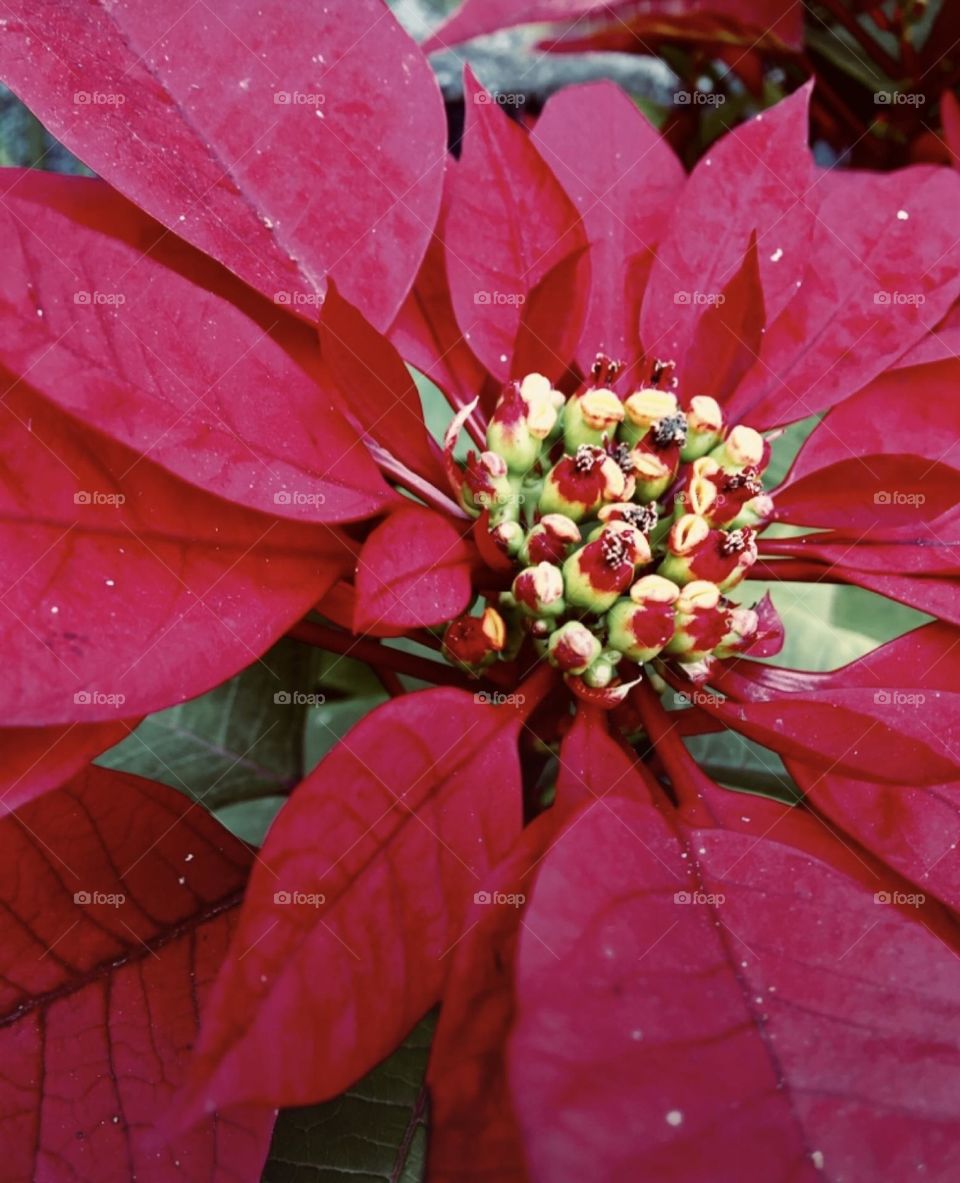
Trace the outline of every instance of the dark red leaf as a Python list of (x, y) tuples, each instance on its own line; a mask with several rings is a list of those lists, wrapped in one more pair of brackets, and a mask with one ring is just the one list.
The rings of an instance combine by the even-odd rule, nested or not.
[(21, 383), (8, 390), (0, 417), (0, 510), (3, 520), (0, 571), (4, 588), (5, 675), (0, 686), (0, 712), (6, 725), (43, 725), (127, 718), (169, 706), (215, 686), (254, 660), (312, 607), (353, 559), (344, 539), (328, 526), (291, 523), (227, 503), (188, 486), (121, 445), (100, 438), (43, 401)]
[(623, 91), (607, 81), (566, 88), (549, 99), (533, 130), (533, 142), (580, 213), (591, 244), (589, 306), (576, 357), (582, 370), (587, 373), (598, 351), (631, 366), (639, 357), (639, 312), (646, 269), (684, 179), (683, 169), (671, 149)]
[(436, 443), (431, 439), (424, 421), (420, 397), (413, 379), (396, 348), (344, 299), (331, 282), (327, 292), (320, 323), (320, 337), (323, 355), (339, 390), (345, 414), (357, 427), (362, 437), (374, 440), (411, 470), (442, 488), (446, 479)]
[[(941, 939), (947, 920), (929, 904), (918, 908), (876, 902), (874, 894), (900, 884), (848, 870), (857, 863), (815, 825), (779, 805), (728, 794), (744, 824), (675, 830), (648, 804), (611, 798), (611, 809), (592, 808), (551, 850), (539, 871), (516, 951), (517, 1014), (509, 1044), (510, 1084), (532, 1178), (557, 1183), (581, 1179), (710, 1181), (908, 1178), (921, 1161), (931, 1178), (949, 1178), (960, 1165), (952, 1129), (957, 1120), (955, 1047), (944, 1035), (956, 1022), (960, 959)], [(765, 824), (752, 833), (753, 809), (762, 812)], [(778, 829), (764, 838), (772, 818)]]
[(522, 306), (535, 286), (562, 259), (587, 245), (584, 231), (575, 208), (522, 129), (512, 122), (467, 69), (464, 80), (467, 119), (462, 160), (453, 174), (451, 200), (443, 229), (452, 302), (460, 328), (476, 356), (499, 381), (505, 381), (510, 374), (510, 358), (520, 323)]
[(159, 1130), (182, 1077), (199, 1020), (198, 1009), (224, 956), (249, 869), (250, 853), (205, 811), (172, 789), (126, 775), (94, 768), (0, 822), (0, 961), (0, 1050), (4, 1065), (0, 1094), (0, 1142), (5, 1180), (74, 1180), (78, 1183), (168, 1183), (172, 1180), (221, 1183), (259, 1180), (274, 1117), (268, 1110), (236, 1110), (207, 1117), (199, 1127), (166, 1143)]
[(930, 166), (917, 166), (889, 174), (849, 173), (839, 180), (823, 181), (813, 236), (803, 258), (806, 265), (796, 298), (779, 313), (769, 315), (761, 359), (744, 380), (733, 399), (731, 413), (757, 427), (769, 427), (801, 419), (832, 406), (856, 392), (888, 368), (947, 313), (960, 291), (960, 245), (944, 212), (960, 202), (960, 177), (952, 170)]
[(471, 569), (474, 553), (455, 523), (432, 510), (410, 505), (392, 514), (371, 533), (357, 558), (356, 575), (357, 598), (353, 625), (356, 631), (391, 636), (404, 629), (427, 627), (448, 622), (464, 611), (472, 601)]
[[(517, 708), (486, 706), (462, 691), (440, 689), (393, 700), (366, 717), (297, 789), (272, 826), (254, 871), (231, 954), (208, 1006), (190, 1100), (220, 1106), (246, 1100), (273, 1105), (301, 1105), (339, 1094), (398, 1044), (417, 1019), (437, 1001), (448, 964), (442, 959), (461, 935), (467, 907), (491, 866), (506, 855), (521, 827), (520, 773), (516, 747), (522, 713)], [(536, 695), (529, 694), (523, 707), (532, 710)]]
[(805, 268), (813, 217), (805, 198), (815, 179), (807, 145), (809, 85), (792, 96), (721, 139), (696, 166), (676, 204), (668, 233), (662, 239), (643, 301), (640, 335), (647, 355), (678, 360), (686, 356), (698, 321), (740, 268), (754, 234), (756, 240), (765, 311), (768, 323), (792, 301)]
[(447, 169), (441, 220), (431, 240), (412, 289), (390, 331), (390, 336), (405, 359), (415, 366), (451, 398), (454, 406), (461, 407), (473, 400), (482, 388), (487, 373), (474, 355), (459, 328), (452, 304), (447, 274), (442, 232), (456, 162), (451, 156), (446, 163)]
[(95, 757), (127, 736), (136, 724), (135, 720), (131, 722), (84, 724), (73, 723), (66, 726), (0, 728), (0, 811), (13, 811), (26, 802), (64, 783)]
[(511, 377), (521, 380), (530, 373), (543, 373), (556, 384), (564, 377), (575, 355), (587, 310), (591, 256), (586, 250), (569, 255), (549, 271), (532, 290), (523, 307), (510, 367)]
[(523, 830), (507, 858), (485, 877), (483, 889), (475, 894), (470, 926), (445, 959), (451, 963), (427, 1075), (431, 1098), (431, 1124), (428, 1145), (428, 1177), (436, 1183), (464, 1183), (468, 1180), (496, 1179), (498, 1183), (528, 1183), (523, 1151), (506, 1081), (505, 1045), (514, 1016), (513, 972), (516, 943), (521, 927), (523, 902), (532, 882), (531, 873), (556, 839), (559, 828), (559, 811), (554, 809)]
[(329, 271), (345, 295), (381, 330), (395, 317), (424, 252), (439, 207), (446, 127), (440, 95), (428, 65), (390, 14), (375, 0), (298, 9), (261, 0), (224, 0), (215, 9), (186, 0), (118, 8), (101, 0), (77, 6), (44, 5), (12, 0), (0, 44), (0, 75), (55, 136), (98, 173), (168, 228), (220, 261), (269, 298), (285, 292), (292, 309), (316, 320), (316, 300)]
[[(960, 406), (955, 398), (960, 366), (955, 360), (889, 371), (834, 408), (807, 438), (784, 484), (776, 491), (777, 516), (794, 524), (836, 528), (860, 539), (869, 527), (871, 540), (893, 535), (899, 526), (913, 526), (919, 547), (932, 541), (928, 523), (955, 506), (960, 459), (950, 445), (960, 433)], [(856, 553), (849, 556), (851, 565), (856, 565)]]
[(692, 342), (679, 374), (683, 388), (690, 397), (706, 391), (721, 402), (728, 399), (743, 376), (756, 361), (762, 345), (765, 315), (755, 234), (751, 239), (741, 265), (723, 289), (717, 302), (708, 305), (696, 325)]
[(11, 169), (0, 217), (7, 248), (0, 284), (0, 361), (67, 411), (190, 482), (233, 501), (282, 516), (320, 520), (352, 519), (375, 513), (389, 503), (391, 494), (359, 439), (337, 409), (335, 392), (324, 388), (316, 362), (316, 341), (309, 329), (267, 306), (234, 278), (163, 230), (100, 181)]

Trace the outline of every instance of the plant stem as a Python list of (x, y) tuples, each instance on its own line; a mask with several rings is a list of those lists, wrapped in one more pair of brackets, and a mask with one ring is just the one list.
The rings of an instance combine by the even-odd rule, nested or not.
[(475, 691), (482, 686), (482, 682), (472, 680), (451, 666), (387, 647), (369, 638), (360, 637), (310, 621), (302, 621), (289, 630), (287, 635), (311, 645), (363, 661), (378, 670), (389, 670), (439, 685), (449, 685)]

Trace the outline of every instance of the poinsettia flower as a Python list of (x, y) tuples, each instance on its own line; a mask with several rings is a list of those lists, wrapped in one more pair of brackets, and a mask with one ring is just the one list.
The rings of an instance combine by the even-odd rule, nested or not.
[[(632, 105), (613, 87), (593, 86), (556, 95), (529, 139), (488, 102), (469, 105), (464, 155), (453, 173), (440, 237), (449, 255), (449, 300), (432, 299), (444, 324), (417, 339), (464, 426), (484, 412), (463, 404), (459, 373), (436, 349), (453, 320), (490, 379), (474, 386), (487, 410), (514, 425), (505, 453), (476, 453), (485, 481), (464, 467), (463, 502), (473, 521), (435, 507), (395, 512), (363, 545), (355, 578), (322, 605), (345, 626), (405, 629), (441, 611), (466, 613), (478, 590), (494, 605), (513, 575), (514, 621), (476, 626), (469, 648), (458, 623), (453, 656), (493, 689), (416, 693), (373, 713), (295, 794), (265, 846), (248, 895), (232, 962), (221, 975), (198, 1054), (191, 1103), (303, 1103), (344, 1089), (441, 996), (444, 1011), (430, 1073), (435, 1105), (432, 1177), (453, 1178), (469, 1152), (481, 1178), (583, 1178), (585, 1144), (604, 1177), (629, 1177), (646, 1168), (697, 1181), (720, 1159), (739, 1170), (746, 1138), (755, 1174), (871, 1162), (870, 1141), (817, 1096), (841, 1096), (873, 1130), (897, 1095), (866, 1067), (879, 1029), (916, 1067), (914, 1086), (889, 1138), (942, 1166), (942, 1100), (921, 1014), (890, 1027), (887, 1007), (893, 963), (880, 963), (873, 939), (858, 949), (879, 900), (912, 901), (882, 920), (915, 963), (901, 999), (956, 975), (949, 921), (935, 897), (954, 905), (948, 876), (934, 876), (898, 836), (837, 802), (845, 777), (872, 788), (874, 803), (910, 784), (916, 801), (942, 799), (956, 774), (955, 703), (948, 670), (930, 675), (931, 644), (908, 641), (916, 660), (809, 677), (750, 659), (775, 653), (784, 629), (765, 600), (748, 620), (727, 606), (705, 563), (715, 530), (772, 578), (808, 579), (810, 568), (780, 557), (790, 540), (733, 522), (686, 532), (676, 551), (686, 565), (642, 575), (654, 552), (607, 539), (612, 525), (656, 538), (651, 502), (610, 501), (592, 539), (571, 554), (556, 523), (514, 547), (509, 483), (519, 422), (534, 415), (531, 357), (547, 388), (603, 380), (623, 398), (646, 382), (688, 429), (677, 451), (716, 429), (707, 403), (685, 413), (694, 392), (719, 404), (723, 442), (686, 463), (689, 497), (715, 498), (720, 473), (739, 513), (763, 496), (777, 519), (820, 531), (850, 515), (849, 547), (883, 544), (911, 525), (901, 497), (876, 497), (892, 481), (902, 494), (930, 477), (928, 525), (948, 516), (949, 448), (935, 460), (921, 419), (914, 444), (912, 402), (885, 395), (899, 363), (958, 298), (957, 249), (942, 218), (958, 179), (931, 168), (835, 185), (811, 167), (802, 94), (723, 142), (687, 180)], [(603, 612), (623, 563), (642, 576), (620, 614), (653, 649), (657, 671), (695, 702), (686, 733), (723, 725), (780, 752), (811, 792), (812, 811), (741, 799), (717, 787), (693, 762), (647, 671), (636, 677), (562, 621), (569, 606)], [(606, 484), (583, 485), (605, 463), (603, 446), (571, 440), (572, 470), (556, 478), (543, 522), (590, 518), (604, 503)], [(560, 751), (556, 803), (542, 813), (518, 778), (514, 746), (526, 733)], [(824, 412), (781, 491), (755, 485), (784, 425)], [(861, 998), (863, 1029), (833, 1071), (809, 1053), (855, 1013), (842, 984), (851, 974), (872, 984)], [(323, 916), (276, 914), (276, 874), (330, 900)], [(821, 923), (818, 892), (856, 917), (813, 954)], [(314, 836), (331, 832), (343, 783), (357, 786), (348, 829), (319, 854)], [(826, 1013), (799, 1017), (791, 1010), (831, 973), (838, 987)], [(553, 683), (510, 643), (518, 627), (544, 643)], [(604, 913), (631, 894), (664, 899), (663, 912), (638, 927), (639, 910)], [(725, 979), (720, 1015), (694, 985), (713, 971)], [(947, 609), (953, 574), (931, 564), (923, 576)], [(543, 255), (558, 240), (578, 264), (587, 238), (590, 275)], [(884, 588), (907, 603), (933, 604), (910, 580)], [(915, 684), (938, 688), (926, 713), (901, 697)], [(680, 1011), (669, 1006), (679, 970), (690, 974), (690, 999)], [(832, 566), (834, 578), (865, 583), (854, 557)], [(515, 814), (503, 831), (502, 784), (533, 826)], [(472, 298), (493, 274), (510, 300)], [(555, 309), (530, 344), (533, 302)], [(733, 1100), (706, 1087), (719, 1071), (735, 1082)], [(672, 611), (672, 641), (654, 640), (665, 602)], [(380, 988), (389, 971), (404, 985), (392, 1003)], [(784, 1045), (784, 1059), (769, 1062), (768, 1027)], [(423, 873), (423, 843), (436, 842), (436, 869)], [(664, 946), (625, 994), (638, 960)], [(461, 816), (461, 794), (474, 788), (476, 815)], [(386, 901), (388, 881), (418, 894)], [(568, 1060), (549, 1046), (577, 1034)], [(913, 291), (915, 300), (875, 299), (886, 290)], [(624, 364), (587, 368), (598, 351)], [(668, 1054), (671, 1038), (684, 1039), (685, 1057)], [(866, 1093), (853, 1086), (853, 1072), (869, 1073)], [(877, 488), (852, 468), (871, 465)], [(689, 959), (718, 924), (700, 961)], [(384, 342), (375, 365), (394, 365)], [(593, 429), (578, 407), (575, 430)], [(929, 1004), (949, 1005), (938, 985)]]
[[(292, 17), (257, 23), (239, 45), (193, 8), (167, 33), (154, 13), (67, 13), (56, 26), (77, 77), (44, 62), (25, 20), (0, 41), (9, 79), (110, 183), (15, 176), (3, 204), (12, 256), (0, 290), (0, 362), (12, 376), (4, 448), (11, 585), (3, 604), (19, 624), (6, 719), (34, 743), (74, 722), (107, 727), (218, 683), (285, 631), (438, 684), (394, 699), (365, 718), (293, 792), (257, 857), (235, 925), (210, 917), (247, 872), (232, 846), (190, 900), (166, 881), (130, 931), (148, 947), (209, 923), (233, 936), (210, 994), (187, 1081), (163, 1128), (173, 1138), (206, 1114), (299, 1105), (338, 1094), (391, 1050), (429, 1007), (444, 1002), (430, 1077), (434, 1106), (431, 1176), (529, 1179), (743, 1177), (872, 1176), (922, 1162), (935, 1179), (955, 1170), (956, 1054), (944, 1045), (960, 984), (950, 878), (908, 848), (930, 832), (915, 818), (892, 837), (870, 812), (902, 787), (950, 812), (956, 773), (954, 688), (935, 660), (955, 619), (947, 363), (926, 340), (960, 298), (960, 250), (949, 225), (960, 176), (934, 167), (838, 180), (812, 167), (804, 91), (722, 141), (689, 176), (623, 92), (603, 84), (559, 92), (530, 133), (511, 123), (470, 76), (463, 156), (445, 174), (437, 94), (422, 59), (379, 8), (365, 3), (322, 16), (315, 50)], [(820, 568), (943, 617), (889, 651), (821, 677), (768, 665), (791, 622), (744, 590), (750, 574), (796, 583)], [(680, 733), (725, 726), (780, 753), (810, 797), (801, 808), (719, 789), (692, 759)], [(296, 182), (259, 154), (245, 103), (275, 96), (278, 80), (321, 153)], [(99, 84), (143, 94), (129, 127), (112, 117), (68, 127), (64, 99), (89, 65), (85, 46), (106, 62)], [(442, 445), (431, 440), (404, 359), (431, 375), (449, 396), (452, 424)], [(764, 479), (787, 425), (822, 415), (782, 485)], [(384, 157), (375, 171), (342, 138), (359, 93), (361, 125)], [(106, 729), (39, 770), (46, 789), (110, 735)], [(193, 93), (193, 47), (202, 32), (219, 90)], [(150, 145), (171, 147), (192, 166), (149, 182)], [(78, 998), (69, 1033), (90, 997), (85, 948), (63, 975)], [(446, 666), (381, 643), (397, 635), (441, 649)], [(329, 105), (316, 100), (328, 50), (341, 73)], [(694, 701), (678, 718), (661, 697), (670, 684)], [(97, 816), (105, 791), (151, 794), (139, 784), (90, 788)], [(132, 874), (104, 860), (97, 873), (119, 889)], [(358, 220), (380, 236), (357, 247)], [(928, 712), (901, 696), (930, 692)], [(865, 815), (840, 800), (849, 783)], [(96, 945), (97, 974), (115, 947)], [(123, 1095), (125, 1124), (142, 1112)]]

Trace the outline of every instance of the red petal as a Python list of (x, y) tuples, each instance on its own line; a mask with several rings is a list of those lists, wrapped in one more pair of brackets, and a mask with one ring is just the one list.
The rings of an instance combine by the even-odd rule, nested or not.
[(463, 612), (472, 601), (471, 568), (474, 553), (452, 521), (431, 510), (409, 505), (392, 514), (371, 533), (357, 559), (356, 578), (357, 599), (353, 625), (356, 631), (388, 636), (410, 628), (421, 628), (448, 622)]
[(71, 724), (67, 726), (6, 728), (0, 729), (0, 800), (5, 810), (10, 811), (68, 780), (95, 757), (127, 736), (136, 724), (135, 720), (129, 723)]
[(752, 237), (741, 264), (723, 290), (721, 300), (707, 306), (696, 325), (692, 342), (681, 371), (684, 390), (691, 396), (707, 391), (718, 400), (727, 400), (759, 354), (763, 338), (765, 314), (755, 233)]
[(510, 120), (467, 69), (465, 73), (466, 129), (461, 161), (453, 176), (451, 204), (446, 219), (444, 233), (451, 296), (458, 323), (476, 356), (499, 381), (506, 381), (524, 302), (538, 282), (561, 260), (587, 243), (575, 208), (522, 129)]
[[(517, 950), (518, 1011), (509, 1046), (511, 1089), (533, 1179), (555, 1183), (592, 1178), (734, 1183), (747, 1179), (815, 1181), (822, 1170), (847, 1179), (906, 1178), (921, 1161), (933, 1177), (950, 1178), (960, 1164), (951, 1131), (959, 1116), (953, 1080), (956, 1054), (942, 1036), (957, 1020), (960, 960), (938, 937), (946, 930), (936, 909), (917, 910), (875, 904), (873, 891), (898, 885), (847, 872), (851, 860), (813, 824), (816, 856), (798, 818), (778, 805), (737, 796), (745, 816), (756, 808), (776, 817), (778, 841), (721, 827), (676, 834), (651, 807), (623, 799), (587, 812), (542, 862)], [(718, 904), (675, 902), (677, 892), (724, 898)]]
[(669, 211), (685, 178), (682, 167), (666, 142), (620, 88), (606, 81), (566, 88), (550, 98), (532, 133), (533, 142), (579, 211), (591, 243), (589, 308), (576, 357), (583, 372), (587, 373), (598, 351), (631, 365), (639, 359), (639, 315), (642, 285), (653, 249), (664, 229)]
[[(403, 357), (422, 372), (451, 398), (453, 405), (460, 407), (472, 401), (480, 391), (486, 377), (486, 371), (473, 355), (456, 322), (446, 271), (445, 249), (439, 227), (431, 239), (428, 249), (411, 291), (389, 333)], [(443, 209), (440, 226), (444, 223), (456, 161), (448, 157)]]
[(327, 526), (287, 523), (210, 497), (176, 479), (121, 445), (100, 439), (29, 392), (22, 382), (9, 389), (0, 419), (0, 505), (3, 521), (0, 567), (4, 585), (5, 676), (0, 687), (0, 712), (5, 724), (37, 725), (128, 718), (177, 703), (223, 681), (260, 655), (320, 598), (352, 558), (343, 538)]
[(582, 334), (587, 305), (591, 257), (586, 250), (569, 255), (549, 271), (532, 290), (523, 308), (510, 366), (511, 377), (521, 380), (529, 373), (542, 373), (558, 384), (567, 372)]
[[(505, 1045), (514, 1016), (513, 976), (515, 947), (522, 922), (522, 903), (532, 881), (531, 872), (547, 852), (561, 829), (558, 809), (552, 809), (522, 832), (509, 856), (484, 878), (482, 893), (471, 914), (472, 924), (447, 958), (451, 962), (427, 1076), (431, 1097), (431, 1123), (428, 1147), (428, 1176), (433, 1183), (461, 1183), (466, 1178), (495, 1180), (499, 1183), (528, 1183), (524, 1157), (506, 1081)], [(497, 903), (496, 893), (513, 899)]]
[(11, 170), (0, 217), (8, 247), (0, 284), (0, 361), (65, 410), (194, 484), (233, 501), (278, 515), (317, 520), (351, 520), (379, 511), (392, 497), (368, 454), (336, 407), (336, 393), (319, 386), (316, 340), (310, 329), (268, 307), (237, 281), (162, 229), (98, 180)]
[[(489, 868), (506, 855), (521, 826), (520, 774), (516, 748), (520, 717), (516, 709), (482, 706), (464, 692), (443, 688), (392, 701), (365, 718), (297, 789), (272, 826), (250, 884), (231, 954), (207, 1011), (192, 1097), (220, 1105), (248, 1099), (271, 1105), (300, 1105), (340, 1093), (397, 1045), (420, 1015), (437, 1001), (448, 964), (441, 959), (462, 933), (466, 907)], [(277, 892), (323, 896), (320, 906), (284, 902)]]
[(960, 247), (949, 212), (960, 200), (960, 176), (948, 169), (920, 165), (887, 175), (850, 173), (821, 183), (824, 198), (819, 204), (813, 237), (804, 258), (807, 264), (797, 296), (774, 321), (769, 315), (762, 357), (737, 391), (731, 413), (761, 428), (797, 420), (837, 404), (883, 372), (945, 315), (960, 292)]
[(871, 688), (843, 688), (805, 693), (769, 702), (709, 704), (709, 708), (733, 728), (785, 756), (807, 761), (816, 760), (819, 766), (885, 782), (929, 784), (947, 780), (954, 776), (958, 764), (950, 744), (959, 744), (957, 701), (960, 695), (938, 695), (920, 715), (913, 704), (888, 703)]
[[(0, 49), (0, 74), (53, 134), (98, 173), (166, 226), (221, 262), (272, 300), (276, 292), (312, 298), (330, 271), (344, 294), (380, 329), (392, 321), (423, 255), (439, 206), (445, 138), (443, 105), (429, 66), (390, 14), (375, 0), (312, 7), (308, 13), (276, 4), (265, 13), (257, 0), (228, 0), (213, 11), (185, 0), (116, 8), (101, 1), (57, 10), (42, 19), (42, 37), (32, 25), (37, 16), (30, 3), (12, 0)], [(315, 321), (316, 302), (289, 305)], [(377, 147), (369, 163), (363, 153)]]
[[(914, 526), (919, 546), (932, 541), (926, 524), (954, 507), (960, 462), (950, 445), (960, 433), (960, 409), (954, 394), (960, 377), (960, 365), (953, 360), (887, 372), (833, 409), (805, 441), (784, 485), (776, 491), (777, 514), (783, 520), (810, 526), (831, 526), (852, 532), (859, 540), (869, 527), (869, 541), (888, 536), (900, 526)], [(856, 565), (856, 555), (850, 555), (851, 565)]]
[(339, 295), (335, 285), (328, 286), (320, 323), (320, 337), (323, 355), (338, 386), (345, 412), (365, 438), (371, 438), (410, 469), (442, 488), (446, 480), (439, 449), (428, 433), (417, 388), (399, 353), (386, 337), (377, 332), (361, 314)]
[[(678, 200), (669, 231), (660, 246), (643, 303), (640, 335), (648, 355), (679, 360), (686, 356), (698, 321), (710, 304), (696, 301), (721, 293), (741, 266), (752, 237), (756, 233), (760, 274), (768, 323), (796, 295), (796, 281), (803, 275), (812, 216), (803, 199), (814, 178), (807, 143), (809, 85), (792, 96), (721, 139), (698, 164)], [(710, 393), (691, 389), (688, 394)]]
[(76, 1180), (85, 1183), (167, 1183), (174, 1178), (205, 1183), (236, 1183), (259, 1180), (274, 1117), (267, 1111), (240, 1110), (206, 1118), (200, 1127), (167, 1143), (157, 1133), (180, 1081), (198, 1023), (197, 1010), (227, 948), (251, 860), (248, 851), (207, 813), (173, 790), (131, 776), (91, 768), (68, 786), (22, 808), (16, 817), (0, 821), (0, 949), (2, 953), (2, 1082), (0, 1086), (0, 1139), (6, 1180)]

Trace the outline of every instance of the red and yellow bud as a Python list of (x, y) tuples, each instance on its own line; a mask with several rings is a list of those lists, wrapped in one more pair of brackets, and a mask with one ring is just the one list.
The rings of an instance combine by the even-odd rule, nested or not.
[(712, 528), (706, 519), (693, 513), (682, 515), (671, 528), (666, 539), (666, 555), (658, 569), (659, 574), (682, 586), (696, 580), (706, 580), (717, 585), (723, 590), (732, 587), (741, 580), (757, 558), (757, 548), (753, 531), (748, 529), (729, 531)]
[(530, 566), (544, 561), (558, 564), (562, 562), (574, 547), (581, 543), (580, 529), (572, 519), (563, 514), (547, 513), (530, 530), (520, 551), (520, 560)]
[(629, 599), (618, 600), (607, 614), (608, 638), (612, 646), (637, 663), (649, 661), (663, 650), (673, 636), (675, 625), (675, 605), (681, 593), (676, 584), (657, 575), (646, 575), (631, 586)]
[(573, 456), (565, 455), (553, 467), (545, 478), (539, 504), (542, 514), (562, 514), (576, 522), (594, 514), (604, 502), (620, 500), (626, 487), (626, 479), (618, 463), (601, 448), (590, 445), (582, 445)]
[(564, 599), (564, 577), (560, 567), (548, 562), (540, 562), (535, 566), (527, 567), (518, 574), (513, 582), (512, 591), (518, 605), (527, 615), (535, 617), (557, 617), (565, 611), (566, 605)]
[(566, 673), (583, 674), (591, 664), (600, 657), (602, 650), (601, 641), (580, 621), (569, 621), (550, 635), (548, 646), (548, 659), (554, 667)]
[(505, 621), (494, 608), (487, 606), (481, 616), (465, 615), (451, 622), (445, 630), (443, 641), (443, 653), (451, 663), (462, 666), (472, 672), (489, 665), (506, 646), (507, 632)]
[(568, 557), (562, 567), (566, 598), (573, 606), (599, 613), (607, 611), (633, 581), (637, 566), (651, 562), (651, 551), (646, 538), (627, 522), (613, 522), (604, 526), (599, 536)]
[(681, 459), (686, 462), (695, 460), (703, 456), (718, 444), (722, 436), (723, 424), (722, 410), (716, 400), (710, 396), (698, 395), (692, 399), (686, 413), (687, 425), (687, 438), (681, 450)]
[(464, 473), (463, 497), (466, 503), (477, 510), (508, 504), (515, 498), (515, 492), (508, 475), (508, 467), (506, 461), (495, 452), (488, 451), (478, 454), (472, 451), (468, 455)]
[(729, 612), (723, 601), (719, 588), (709, 581), (695, 580), (682, 588), (675, 605), (675, 627), (673, 636), (663, 651), (685, 662), (695, 662), (706, 658), (724, 638), (729, 630)]

